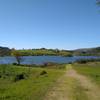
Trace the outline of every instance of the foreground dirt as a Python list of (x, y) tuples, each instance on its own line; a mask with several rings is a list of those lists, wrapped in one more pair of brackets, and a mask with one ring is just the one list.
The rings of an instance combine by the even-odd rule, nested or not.
[[(58, 79), (58, 81), (56, 83), (49, 91), (46, 95), (45, 100), (100, 100), (100, 89), (95, 83), (91, 82), (91, 80), (87, 77), (83, 75), (78, 74), (72, 67), (72, 65), (67, 65), (66, 67), (66, 71), (64, 75)], [(84, 98), (78, 98), (78, 97), (76, 98), (75, 96), (75, 91), (76, 91), (76, 92), (80, 92), (78, 91), (77, 90), (73, 91), (73, 89), (76, 89), (74, 88), (78, 89), (75, 87), (79, 85), (79, 87), (81, 87), (84, 94), (86, 94), (82, 97)], [(78, 93), (79, 95), (76, 96), (80, 96), (80, 94)]]

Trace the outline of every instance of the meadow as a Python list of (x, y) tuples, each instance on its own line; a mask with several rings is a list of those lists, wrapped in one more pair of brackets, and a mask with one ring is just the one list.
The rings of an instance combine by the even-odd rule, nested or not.
[(0, 65), (0, 100), (43, 100), (47, 91), (50, 89), (55, 82), (64, 72), (64, 70), (45, 68), (38, 68), (26, 67), (10, 65)]
[(88, 62), (84, 64), (77, 63), (69, 64), (48, 64), (41, 66), (34, 66), (8, 65), (0, 65), (0, 100), (56, 100), (66, 100), (67, 97), (68, 99), (69, 100), (100, 100), (100, 96), (99, 95), (100, 91), (99, 86), (100, 88), (100, 62)]
[[(22, 56), (41, 56), (45, 55), (48, 56), (69, 56), (67, 57), (73, 56), (71, 51), (66, 50), (52, 49), (48, 49), (42, 48), (40, 49), (36, 49), (22, 50), (14, 50), (16, 52), (17, 52)], [(11, 53), (12, 53), (13, 55), (13, 49)]]

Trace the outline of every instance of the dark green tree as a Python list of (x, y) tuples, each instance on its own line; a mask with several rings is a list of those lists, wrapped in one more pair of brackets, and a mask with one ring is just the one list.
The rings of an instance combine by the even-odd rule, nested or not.
[(100, 0), (96, 0), (96, 4), (99, 5), (100, 5)]

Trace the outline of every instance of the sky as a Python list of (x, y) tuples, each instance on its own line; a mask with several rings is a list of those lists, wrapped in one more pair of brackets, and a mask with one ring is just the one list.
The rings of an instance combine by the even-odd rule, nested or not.
[(24, 48), (28, 49), (35, 48), (43, 48), (41, 47), (48, 48), (69, 49), (86, 48), (95, 47), (100, 46), (100, 9), (96, 4), (96, 0), (0, 0), (0, 46), (2, 46), (19, 49)]

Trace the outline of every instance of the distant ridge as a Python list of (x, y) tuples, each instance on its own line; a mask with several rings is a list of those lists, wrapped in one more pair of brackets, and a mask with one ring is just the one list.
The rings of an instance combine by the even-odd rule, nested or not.
[[(42, 54), (43, 56), (42, 52), (43, 53), (47, 54), (46, 53), (49, 55), (52, 55), (52, 53), (58, 53), (59, 56), (59, 53), (62, 53), (62, 55), (69, 56), (67, 55), (71, 56), (69, 55), (78, 56), (100, 56), (100, 47), (95, 47), (93, 48), (82, 48), (74, 50), (66, 50), (52, 49), (41, 48), (39, 49), (30, 49), (32, 50), (28, 49), (23, 49), (25, 50), (21, 49), (17, 51), (20, 51), (22, 53), (23, 50), (25, 54), (25, 55), (29, 53), (30, 55), (31, 52), (35, 52), (33, 53), (37, 52), (41, 52), (41, 56)], [(11, 52), (12, 50), (7, 47), (4, 47), (0, 46), (0, 56), (11, 56)], [(34, 53), (33, 57), (35, 55)], [(28, 54), (27, 56), (29, 56)]]
[(83, 56), (87, 55), (88, 56), (89, 55), (90, 56), (94, 55), (92, 56), (100, 56), (100, 47), (96, 47), (94, 48), (86, 48), (78, 49), (74, 50), (74, 55), (83, 55)]
[(8, 47), (4, 47), (0, 46), (0, 56), (7, 56), (11, 55), (11, 51)]

